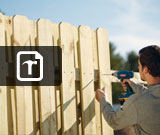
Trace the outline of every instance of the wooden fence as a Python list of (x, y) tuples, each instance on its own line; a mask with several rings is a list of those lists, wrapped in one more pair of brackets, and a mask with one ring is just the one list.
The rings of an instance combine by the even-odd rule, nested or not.
[[(12, 87), (0, 86), (0, 135), (6, 134), (29, 135), (82, 135), (113, 135), (113, 130), (108, 125), (101, 114), (99, 104), (95, 99), (95, 90), (104, 86), (106, 86), (109, 101), (112, 102), (111, 82), (118, 81), (111, 77), (101, 75), (113, 72), (110, 69), (110, 64), (109, 43), (107, 31), (101, 27), (96, 30), (92, 30), (87, 26), (83, 26), (75, 27), (68, 23), (63, 22), (59, 24), (54, 23), (46, 19), (40, 19), (37, 21), (29, 20), (27, 17), (18, 15), (10, 17), (0, 14), (0, 45), (3, 46), (50, 46), (57, 45), (62, 48), (62, 82), (61, 86), (18, 86)], [(135, 77), (139, 79), (138, 75)]]

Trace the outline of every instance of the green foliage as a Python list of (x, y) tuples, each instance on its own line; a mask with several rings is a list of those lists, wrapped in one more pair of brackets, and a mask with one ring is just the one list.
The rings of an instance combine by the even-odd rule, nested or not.
[(121, 93), (125, 92), (124, 91), (121, 84), (119, 83), (112, 83), (112, 95), (113, 99), (111, 100), (113, 100), (113, 104), (115, 104), (119, 103), (118, 97), (119, 98), (121, 94)]
[(114, 44), (110, 42), (110, 54), (111, 68), (113, 70), (118, 70), (123, 69), (124, 60), (120, 54), (116, 54), (115, 52), (116, 48)]
[(126, 70), (130, 70), (136, 72), (138, 72), (138, 56), (134, 51), (130, 51), (132, 52), (128, 53), (127, 60), (125, 64), (125, 68)]

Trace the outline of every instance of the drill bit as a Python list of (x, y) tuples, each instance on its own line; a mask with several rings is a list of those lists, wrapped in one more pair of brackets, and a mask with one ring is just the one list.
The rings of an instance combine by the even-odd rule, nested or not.
[(110, 74), (101, 74), (104, 75), (111, 75), (117, 77), (118, 76), (117, 72), (114, 72)]
[(101, 74), (104, 75), (113, 75), (111, 74)]

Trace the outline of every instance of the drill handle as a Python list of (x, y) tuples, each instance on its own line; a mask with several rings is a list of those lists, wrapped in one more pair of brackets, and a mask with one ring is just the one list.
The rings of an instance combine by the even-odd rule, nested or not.
[[(128, 82), (125, 82), (125, 84), (127, 88), (127, 93), (129, 93), (133, 92), (133, 91)], [(121, 79), (121, 81), (122, 83), (124, 79)]]
[(133, 91), (128, 82), (125, 82), (125, 84), (127, 88), (127, 93), (133, 92)]

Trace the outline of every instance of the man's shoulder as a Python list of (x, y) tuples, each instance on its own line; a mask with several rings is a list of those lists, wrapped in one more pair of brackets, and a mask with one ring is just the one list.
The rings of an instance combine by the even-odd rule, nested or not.
[(128, 102), (134, 102), (136, 105), (137, 106), (141, 104), (142, 103), (143, 105), (146, 100), (146, 103), (149, 99), (153, 97), (153, 93), (154, 91), (149, 89), (146, 91), (142, 91), (144, 92), (134, 94), (129, 97), (128, 100), (129, 98)]

